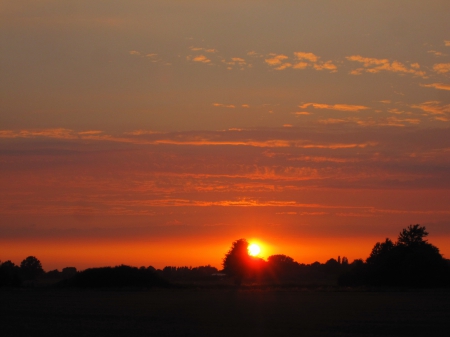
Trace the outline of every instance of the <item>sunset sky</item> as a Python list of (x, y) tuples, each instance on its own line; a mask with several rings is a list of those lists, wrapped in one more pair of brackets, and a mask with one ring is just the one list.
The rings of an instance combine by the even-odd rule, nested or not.
[(0, 260), (20, 261), (31, 254), (40, 259), (45, 270), (74, 266), (78, 268), (123, 264), (155, 267), (212, 265), (220, 268), (222, 259), (234, 240), (242, 238), (261, 244), (263, 258), (282, 252), (300, 263), (323, 262), (333, 257), (366, 258), (377, 241), (396, 238), (401, 229), (416, 223), (427, 226), (430, 241), (449, 259), (450, 253), (450, 0), (320, 0), (316, 1), (290, 0), (188, 0), (0, 0)]

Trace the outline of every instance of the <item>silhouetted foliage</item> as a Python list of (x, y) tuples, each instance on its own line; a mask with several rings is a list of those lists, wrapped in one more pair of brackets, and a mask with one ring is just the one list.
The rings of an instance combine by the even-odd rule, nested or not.
[(364, 284), (386, 286), (410, 286), (419, 287), (442, 286), (449, 284), (450, 276), (450, 268), (440, 253), (438, 248), (429, 243), (424, 239), (428, 234), (425, 228), (418, 225), (411, 225), (407, 228), (402, 230), (399, 235), (397, 243), (395, 243), (388, 239), (383, 242), (379, 242), (375, 244), (370, 255), (367, 259), (365, 264), (358, 264), (349, 272), (341, 276), (338, 282), (342, 285), (360, 285)]
[(63, 278), (67, 279), (72, 277), (76, 275), (77, 273), (77, 269), (74, 267), (66, 267), (62, 269), (62, 274)]
[(299, 266), (297, 262), (295, 262), (293, 258), (282, 254), (277, 254), (268, 257), (267, 261), (268, 277), (277, 282), (286, 282), (290, 281), (295, 278), (298, 274), (300, 270), (299, 271)]
[(8, 261), (3, 262), (0, 266), (0, 286), (20, 286), (22, 282), (21, 283), (20, 274), (20, 268), (17, 266), (12, 262), (8, 260)]
[(150, 269), (141, 269), (124, 265), (120, 266), (112, 267), (92, 268), (79, 272), (73, 277), (70, 279), (60, 282), (60, 286), (71, 286), (85, 288), (116, 287), (167, 287), (171, 284)]
[(245, 278), (254, 280), (262, 278), (266, 268), (266, 263), (263, 259), (256, 257), (251, 257), (248, 252), (248, 243), (246, 239), (240, 239), (233, 242), (230, 249), (223, 259), (223, 272), (235, 278), (235, 282), (238, 286)]
[(421, 244), (426, 243), (424, 242), (428, 241), (423, 239), (430, 233), (426, 232), (426, 227), (422, 227), (418, 224), (414, 225), (409, 225), (408, 228), (402, 230), (399, 235), (398, 240), (398, 245), (413, 246), (411, 245)]
[(22, 261), (20, 267), (21, 273), (23, 280), (35, 280), (36, 278), (44, 273), (41, 263), (36, 257), (32, 256), (28, 256), (27, 258)]
[(165, 278), (171, 281), (183, 282), (186, 281), (201, 281), (210, 280), (213, 274), (218, 272), (217, 268), (208, 265), (206, 266), (201, 266), (192, 268), (187, 266), (181, 267), (168, 266), (164, 267), (161, 271), (156, 271)]
[(248, 268), (250, 257), (248, 253), (248, 243), (246, 239), (240, 239), (233, 242), (230, 249), (223, 260), (223, 271), (227, 274), (236, 278), (236, 283), (239, 284), (246, 275), (248, 271)]

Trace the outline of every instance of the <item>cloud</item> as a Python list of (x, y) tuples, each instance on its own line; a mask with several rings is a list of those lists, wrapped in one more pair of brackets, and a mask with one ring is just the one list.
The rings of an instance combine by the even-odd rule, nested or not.
[(188, 59), (193, 61), (194, 62), (208, 63), (212, 61), (211, 60), (205, 56), (203, 55), (199, 55), (194, 57), (192, 56), (188, 56)]
[(314, 69), (319, 70), (329, 70), (333, 72), (337, 71), (337, 66), (332, 63), (331, 61), (326, 61), (328, 62), (314, 64)]
[(436, 64), (433, 66), (433, 70), (437, 73), (439, 74), (443, 74), (449, 72), (450, 72), (450, 63), (439, 63), (441, 64)]
[(368, 107), (359, 105), (339, 104), (332, 105), (316, 103), (306, 103), (304, 104), (299, 106), (299, 108), (304, 109), (310, 106), (311, 106), (317, 109), (325, 109), (342, 111), (357, 112), (361, 110), (365, 110), (370, 108)]
[(299, 112), (295, 112), (292, 114), (299, 115), (311, 115), (312, 113), (305, 111), (297, 111)]
[(265, 56), (254, 51), (250, 51), (246, 53), (248, 54), (247, 55), (251, 57), (257, 57), (261, 58)]
[(130, 53), (128, 54), (136, 56), (141, 56), (141, 53), (138, 51), (133, 50), (128, 52)]
[(444, 40), (444, 42), (445, 46), (446, 46), (450, 47), (450, 40)]
[(427, 115), (431, 115), (435, 116), (438, 115), (442, 115), (440, 120), (442, 120), (442, 117), (448, 115), (446, 114), (450, 114), (450, 104), (446, 105), (440, 105), (440, 102), (436, 101), (430, 101), (415, 105), (411, 105), (411, 108), (419, 109), (423, 111)]
[(416, 124), (414, 125), (420, 124), (421, 121), (418, 119), (411, 119), (405, 118), (407, 119), (402, 119), (395, 117), (388, 117), (387, 120), (387, 124), (384, 125), (395, 126), (406, 126), (406, 123), (411, 124)]
[(213, 103), (213, 106), (218, 107), (233, 108), (235, 108), (235, 105), (231, 104), (225, 104), (217, 103)]
[(283, 62), (284, 60), (288, 59), (288, 56), (282, 54), (276, 55), (278, 54), (271, 54), (272, 57), (270, 58), (265, 59), (265, 61), (268, 65), (273, 66), (280, 66)]
[(313, 63), (317, 62), (319, 58), (319, 57), (312, 53), (300, 52), (294, 52), (295, 57), (300, 60), (307, 60)]
[(290, 63), (284, 63), (279, 66), (274, 69), (276, 70), (283, 70), (291, 67), (293, 65)]
[(232, 61), (237, 63), (244, 64), (246, 63), (245, 59), (237, 57), (233, 57), (232, 60)]
[(225, 59), (223, 59), (220, 61), (224, 63), (229, 66), (228, 67), (227, 69), (231, 70), (235, 65), (239, 67), (240, 67), (241, 70), (244, 70), (245, 66), (251, 67), (253, 65), (246, 63), (248, 62), (244, 59), (239, 57), (232, 57), (230, 62)]
[(382, 59), (363, 57), (359, 55), (347, 56), (346, 59), (350, 61), (362, 63), (364, 68), (359, 68), (351, 71), (350, 74), (355, 75), (359, 75), (363, 72), (372, 73), (377, 73), (383, 71), (398, 73), (407, 73), (422, 77), (426, 77), (426, 72), (419, 70), (421, 66), (417, 63), (412, 64), (408, 67), (402, 63), (397, 61), (392, 61), (392, 62), (387, 59)]
[(209, 53), (215, 53), (219, 52), (217, 50), (213, 48), (209, 48), (195, 47), (192, 46), (188, 48), (192, 51), (203, 51)]
[(310, 64), (305, 62), (298, 62), (300, 63), (296, 63), (293, 67), (295, 69), (303, 69), (307, 68)]
[(311, 67), (319, 71), (324, 70), (328, 70), (332, 72), (337, 72), (337, 66), (330, 60), (325, 62), (318, 60), (321, 58), (313, 53), (307, 52), (294, 52), (294, 55), (297, 61), (297, 63), (293, 65), (293, 69), (304, 69), (308, 67)]
[(329, 118), (327, 119), (320, 119), (318, 122), (321, 124), (336, 124), (347, 123), (351, 120), (345, 119), (341, 119)]
[(422, 87), (429, 87), (441, 90), (449, 90), (450, 92), (450, 84), (438, 83), (433, 83), (431, 84), (421, 84)]
[[(0, 130), (0, 138), (34, 138), (41, 137), (46, 138), (69, 139), (78, 139), (77, 133), (69, 129), (59, 128), (55, 129), (30, 130), (12, 131), (14, 130)], [(92, 131), (87, 131), (90, 132)]]
[(446, 55), (441, 52), (433, 50), (429, 50), (428, 53), (430, 53), (438, 57), (443, 56), (444, 56)]

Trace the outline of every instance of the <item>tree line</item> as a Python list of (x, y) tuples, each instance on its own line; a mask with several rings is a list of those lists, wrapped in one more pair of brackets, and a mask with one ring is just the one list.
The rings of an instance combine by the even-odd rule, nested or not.
[(366, 260), (358, 259), (350, 263), (346, 257), (336, 259), (332, 258), (324, 263), (303, 264), (284, 254), (270, 255), (267, 260), (251, 256), (248, 251), (249, 244), (246, 239), (240, 239), (233, 242), (229, 250), (224, 256), (221, 271), (211, 265), (195, 267), (179, 267), (167, 266), (162, 269), (156, 269), (152, 266), (139, 268), (122, 265), (114, 267), (90, 268), (79, 272), (73, 267), (66, 267), (61, 272), (56, 269), (45, 273), (39, 260), (35, 256), (30, 256), (23, 260), (19, 267), (9, 260), (0, 264), (0, 286), (17, 286), (33, 284), (36, 279), (53, 279), (59, 281), (58, 286), (92, 287), (153, 286), (168, 286), (172, 283), (207, 282), (231, 282), (236, 285), (247, 284), (337, 284), (343, 286), (380, 286), (445, 287), (450, 286), (450, 260), (444, 259), (437, 248), (426, 240), (428, 233), (425, 227), (416, 224), (403, 229), (395, 242), (388, 238), (381, 242), (377, 242)]

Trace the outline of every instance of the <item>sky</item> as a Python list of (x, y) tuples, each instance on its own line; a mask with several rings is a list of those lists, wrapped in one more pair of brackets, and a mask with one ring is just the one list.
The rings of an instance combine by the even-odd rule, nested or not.
[(341, 255), (353, 259), (368, 257), (374, 244), (388, 237), (395, 240), (400, 230), (413, 223), (427, 226), (429, 242), (437, 246), (445, 258), (450, 258), (450, 16), (449, 0), (341, 0), (297, 1), (139, 0), (0, 0), (0, 261), (11, 260), (17, 264), (28, 255), (37, 256), (46, 271), (71, 266), (82, 268), (123, 264), (154, 267), (211, 265), (220, 268), (222, 260), (234, 240), (243, 238), (261, 245), (263, 259), (274, 254), (287, 254), (300, 263), (324, 262)]

